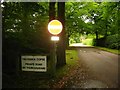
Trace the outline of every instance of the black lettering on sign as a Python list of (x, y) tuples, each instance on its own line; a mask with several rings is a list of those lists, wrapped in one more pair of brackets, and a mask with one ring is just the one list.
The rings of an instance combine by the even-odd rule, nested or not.
[(37, 58), (37, 60), (45, 61), (44, 60), (46, 59), (44, 58)]
[(22, 67), (24, 69), (27, 67)]
[(35, 58), (22, 58), (22, 60), (35, 60)]
[(45, 67), (27, 67), (27, 69), (45, 69)]
[(44, 58), (40, 59), (44, 61), (46, 59)]
[(40, 60), (40, 58), (37, 58), (37, 60)]
[(34, 65), (43, 65), (41, 63), (37, 63)]
[(40, 69), (45, 69), (45, 67), (40, 67)]
[(33, 67), (26, 67), (29, 69), (33, 69)]
[(34, 63), (25, 63), (25, 65), (34, 65)]
[(26, 60), (26, 58), (21, 58), (24, 60)]

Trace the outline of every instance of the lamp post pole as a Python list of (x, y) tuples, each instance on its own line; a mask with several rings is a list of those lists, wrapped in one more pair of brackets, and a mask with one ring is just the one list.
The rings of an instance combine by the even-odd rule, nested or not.
[[(54, 41), (54, 57), (55, 63), (55, 67), (56, 69), (57, 57), (57, 43), (58, 42)], [(55, 69), (55, 71), (56, 71), (56, 70)]]
[(52, 51), (53, 53), (52, 58), (53, 56), (53, 75), (55, 75), (56, 70), (57, 58), (57, 42), (59, 41), (59, 37), (57, 36), (52, 36), (51, 39), (53, 42), (53, 51)]
[(62, 29), (63, 27), (61, 22), (57, 20), (53, 20), (49, 22), (48, 26), (48, 30), (53, 36), (52, 35), (51, 39), (53, 42), (53, 49), (55, 49), (51, 52), (53, 52), (53, 57), (52, 55), (54, 62), (53, 60), (54, 66), (53, 67), (54, 69), (53, 70), (55, 75), (56, 68), (57, 58), (57, 41), (59, 41), (59, 37), (57, 35), (61, 33), (62, 31)]

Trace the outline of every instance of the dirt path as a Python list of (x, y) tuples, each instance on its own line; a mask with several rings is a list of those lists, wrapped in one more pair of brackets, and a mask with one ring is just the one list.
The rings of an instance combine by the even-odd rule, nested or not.
[(77, 48), (80, 60), (79, 61), (80, 65), (81, 66), (76, 69), (77, 70), (75, 75), (71, 76), (71, 77), (67, 82), (64, 87), (67, 88), (117, 88), (118, 86), (118, 55), (114, 54), (101, 50), (91, 47), (93, 48), (91, 48), (83, 47), (85, 48), (80, 47), (82, 48)]

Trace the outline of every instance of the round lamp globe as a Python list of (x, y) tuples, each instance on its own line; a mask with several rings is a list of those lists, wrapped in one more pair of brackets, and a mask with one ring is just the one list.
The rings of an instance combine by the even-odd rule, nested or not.
[(56, 35), (60, 34), (62, 31), (63, 27), (61, 22), (57, 20), (53, 20), (49, 22), (48, 26), (48, 30), (51, 34)]

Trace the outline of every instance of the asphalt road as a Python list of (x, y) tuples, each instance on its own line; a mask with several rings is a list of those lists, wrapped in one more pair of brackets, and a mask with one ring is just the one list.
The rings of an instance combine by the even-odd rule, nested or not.
[(83, 65), (84, 66), (85, 66), (87, 70), (87, 74), (89, 75), (89, 79), (87, 79), (85, 84), (81, 86), (84, 88), (87, 88), (85, 87), (90, 88), (117, 88), (118, 86), (118, 55), (116, 54), (114, 54), (101, 50), (91, 47), (92, 48), (88, 47), (79, 47), (81, 48), (77, 48), (80, 60), (80, 61)]

